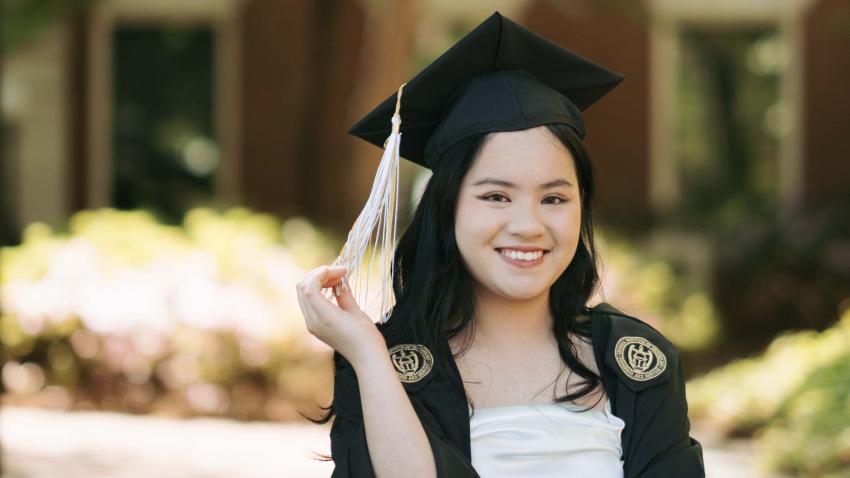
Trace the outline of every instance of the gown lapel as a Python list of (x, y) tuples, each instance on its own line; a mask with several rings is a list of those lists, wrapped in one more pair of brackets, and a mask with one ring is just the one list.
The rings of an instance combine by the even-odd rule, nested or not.
[(622, 433), (622, 452), (621, 459), (625, 460), (631, 451), (631, 440), (634, 434), (635, 399), (635, 392), (623, 384), (616, 374), (606, 366), (606, 357), (609, 352), (609, 341), (611, 330), (611, 318), (606, 314), (592, 314), (591, 325), (592, 341), (595, 356), (599, 369), (605, 391), (610, 401), (612, 414), (620, 418), (626, 423)]

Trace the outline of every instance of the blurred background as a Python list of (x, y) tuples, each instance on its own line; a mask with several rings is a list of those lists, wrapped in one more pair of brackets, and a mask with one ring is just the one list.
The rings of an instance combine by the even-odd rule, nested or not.
[[(850, 0), (0, 0), (0, 90), (2, 94), (0, 161), (0, 336), (2, 348), (0, 443), (4, 477), (221, 476), (328, 477), (333, 465), (314, 459), (329, 452), (328, 426), (310, 423), (332, 399), (332, 351), (305, 330), (294, 288), (308, 270), (333, 261), (370, 189), (381, 150), (345, 134), (348, 127), (495, 10), (578, 53), (625, 74), (627, 80), (585, 114), (601, 195), (598, 205), (603, 281), (598, 297), (658, 327), (684, 354), (693, 435), (704, 443), (708, 476), (849, 477), (850, 469)], [(429, 171), (403, 160), (400, 226), (409, 218)]]

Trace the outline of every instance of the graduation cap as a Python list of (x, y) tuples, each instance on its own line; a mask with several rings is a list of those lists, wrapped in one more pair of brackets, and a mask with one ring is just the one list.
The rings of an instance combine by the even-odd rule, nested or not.
[[(583, 139), (586, 132), (580, 113), (622, 81), (623, 76), (563, 48), (508, 19), (496, 12), (408, 82), (405, 87), (405, 99), (401, 108), (403, 143), (400, 156), (423, 166), (432, 167), (443, 153), (454, 143), (473, 133), (519, 130), (550, 123), (562, 123), (574, 128)], [(392, 95), (356, 123), (348, 133), (381, 147), (391, 132), (391, 122), (397, 95)]]
[(384, 154), (368, 201), (349, 234), (347, 243), (334, 265), (347, 265), (349, 276), (359, 267), (374, 230), (382, 245), (381, 259), (382, 299), (380, 310), (381, 322), (385, 321), (390, 299), (396, 222), (399, 156), (433, 170), (447, 150), (456, 143), (473, 134), (520, 130), (547, 124), (559, 123), (569, 126), (583, 139), (586, 133), (581, 113), (623, 80), (623, 76), (561, 47), (508, 19), (497, 11), (355, 124), (348, 132), (384, 149)]

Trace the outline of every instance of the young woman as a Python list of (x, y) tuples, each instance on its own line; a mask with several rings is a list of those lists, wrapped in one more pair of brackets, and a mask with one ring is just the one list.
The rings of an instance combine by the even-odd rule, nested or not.
[[(704, 477), (701, 445), (690, 437), (682, 367), (676, 348), (652, 327), (605, 304), (586, 307), (598, 281), (592, 215), (594, 188), (591, 163), (581, 140), (585, 133), (580, 112), (611, 89), (622, 77), (546, 41), (496, 13), (406, 85), (401, 111), (404, 118), (402, 156), (433, 169), (414, 216), (395, 249), (393, 283), (395, 303), (388, 320), (377, 323), (359, 308), (345, 281), (347, 269), (324, 266), (313, 270), (297, 287), (308, 330), (335, 349), (334, 400), (322, 423), (336, 415), (331, 430), (331, 452), (336, 465), (333, 477), (543, 477), (566, 476), (621, 477)], [(396, 99), (390, 98), (352, 128), (351, 132), (380, 146)], [(321, 294), (322, 289), (342, 285), (335, 304)]]

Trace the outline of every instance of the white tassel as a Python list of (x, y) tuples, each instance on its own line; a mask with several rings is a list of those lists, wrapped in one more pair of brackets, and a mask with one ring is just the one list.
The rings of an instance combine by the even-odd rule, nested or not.
[[(369, 277), (380, 242), (379, 272), (381, 301), (378, 316), (381, 323), (385, 323), (388, 318), (390, 308), (395, 304), (392, 283), (394, 271), (394, 254), (396, 237), (401, 133), (400, 102), (404, 83), (398, 90), (395, 112), (391, 119), (392, 130), (384, 145), (384, 152), (375, 177), (370, 195), (363, 209), (351, 229), (341, 252), (332, 265), (347, 267), (352, 293), (361, 309), (368, 311), (373, 301), (368, 300)], [(372, 261), (367, 265), (363, 263), (373, 232), (376, 236), (372, 251)], [(336, 286), (333, 293), (338, 296), (340, 286)]]

